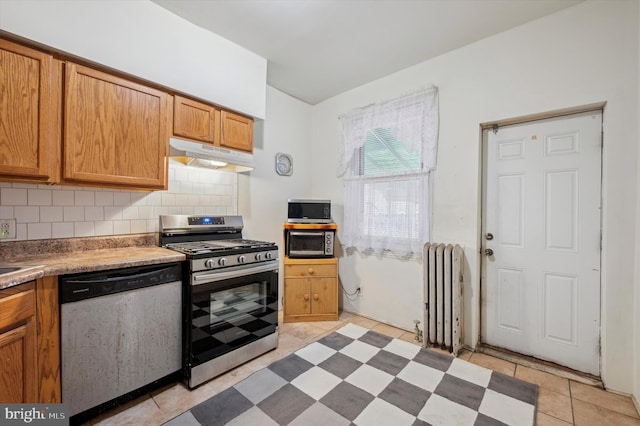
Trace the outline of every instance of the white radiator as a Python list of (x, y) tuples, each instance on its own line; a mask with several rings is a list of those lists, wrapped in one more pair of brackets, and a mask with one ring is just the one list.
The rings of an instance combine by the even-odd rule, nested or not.
[(457, 356), (462, 346), (462, 317), (463, 249), (458, 245), (431, 243), (426, 243), (423, 250), (424, 280), (424, 299), (425, 307), (424, 322), (425, 326), (424, 335), (424, 347), (436, 346), (447, 350)]

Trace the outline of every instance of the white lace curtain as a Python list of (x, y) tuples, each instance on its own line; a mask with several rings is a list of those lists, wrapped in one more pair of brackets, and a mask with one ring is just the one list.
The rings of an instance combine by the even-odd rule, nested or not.
[[(438, 89), (434, 85), (392, 100), (382, 102), (356, 109), (339, 117), (343, 132), (343, 144), (338, 167), (338, 176), (344, 177), (345, 193), (344, 225), (341, 234), (342, 244), (349, 248), (378, 253), (390, 251), (402, 256), (421, 254), (424, 243), (429, 240), (430, 214), (429, 191), (429, 174), (436, 166), (438, 127)], [(386, 171), (369, 176), (365, 171), (367, 149), (364, 144), (373, 136), (382, 141), (381, 145), (387, 147), (396, 158), (420, 159), (417, 167), (393, 167)], [(384, 141), (378, 136), (382, 131), (386, 137)], [(405, 165), (409, 162), (401, 159), (400, 163)]]
[(438, 113), (438, 87), (432, 86), (398, 98), (373, 104), (362, 108), (357, 108), (339, 117), (342, 125), (343, 135), (343, 142), (338, 169), (338, 177), (343, 176), (358, 149), (363, 147), (369, 131), (378, 128), (390, 128), (396, 140), (402, 142), (411, 153), (421, 150), (424, 163), (423, 167), (427, 172), (435, 169), (436, 162), (439, 118)]

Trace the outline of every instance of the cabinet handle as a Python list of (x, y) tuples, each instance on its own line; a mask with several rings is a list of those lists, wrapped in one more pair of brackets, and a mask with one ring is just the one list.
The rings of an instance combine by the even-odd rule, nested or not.
[(304, 294), (303, 298), (304, 298), (305, 301), (308, 301), (309, 299), (309, 294)]
[(308, 273), (311, 274), (315, 273), (314, 272), (314, 269), (311, 267), (308, 268)]
[(313, 297), (313, 298), (316, 302), (319, 298), (318, 294), (314, 294)]

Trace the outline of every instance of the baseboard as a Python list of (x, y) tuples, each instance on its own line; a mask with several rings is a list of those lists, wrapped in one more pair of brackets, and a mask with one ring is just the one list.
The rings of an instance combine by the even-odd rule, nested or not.
[(483, 353), (498, 358), (531, 368), (546, 372), (575, 381), (604, 389), (603, 383), (599, 377), (576, 371), (550, 362), (537, 359), (532, 357), (519, 354), (499, 348), (497, 348), (487, 345), (477, 345), (474, 351)]
[(342, 309), (340, 311), (344, 312), (357, 316), (362, 317), (370, 320), (375, 321), (381, 324), (383, 324), (408, 332), (414, 332), (415, 330), (394, 324), (385, 322), (375, 318), (369, 317), (369, 316)]
[(635, 406), (637, 412), (640, 413), (640, 402), (639, 404), (637, 397), (636, 399), (636, 395), (631, 395), (631, 398)]

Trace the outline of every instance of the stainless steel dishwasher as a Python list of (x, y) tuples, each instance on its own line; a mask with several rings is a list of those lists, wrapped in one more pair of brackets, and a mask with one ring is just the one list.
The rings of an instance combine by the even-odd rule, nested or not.
[(181, 370), (182, 272), (181, 264), (173, 263), (61, 276), (59, 281), (61, 310), (61, 368), (62, 402), (68, 404), (70, 416), (93, 409)]

